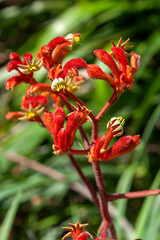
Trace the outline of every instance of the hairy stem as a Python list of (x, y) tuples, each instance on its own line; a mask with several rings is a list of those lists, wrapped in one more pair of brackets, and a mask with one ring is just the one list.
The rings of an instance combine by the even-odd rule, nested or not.
[(101, 234), (102, 232), (101, 238), (102, 240), (106, 240), (107, 235), (107, 231), (109, 227), (110, 229), (112, 238), (116, 238), (116, 234), (112, 220), (109, 214), (108, 207), (108, 202), (106, 200), (106, 195), (104, 183), (100, 168), (99, 163), (100, 162), (94, 161), (92, 164), (95, 176), (97, 186), (99, 191), (100, 197), (100, 208), (101, 214), (103, 221), (103, 223), (101, 227)]
[(141, 198), (149, 196), (159, 195), (160, 193), (160, 189), (154, 189), (150, 190), (145, 190), (133, 192), (131, 192), (120, 194), (115, 193), (113, 194), (107, 194), (106, 197), (107, 201), (113, 201), (121, 199), (128, 199)]
[(98, 137), (98, 122), (96, 119), (93, 123), (92, 121), (92, 140), (91, 144), (95, 143), (95, 142)]

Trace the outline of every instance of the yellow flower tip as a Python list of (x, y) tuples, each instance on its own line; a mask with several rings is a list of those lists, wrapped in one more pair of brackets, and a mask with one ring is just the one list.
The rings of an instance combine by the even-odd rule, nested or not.
[(111, 118), (111, 120), (109, 121), (107, 125), (107, 129), (111, 128), (112, 130), (113, 137), (120, 136), (123, 134), (123, 126), (125, 122), (125, 121), (121, 116), (119, 117), (115, 117)]
[(65, 38), (67, 40), (71, 43), (74, 44), (80, 41), (80, 34), (77, 33), (73, 34), (72, 33), (68, 34)]
[(63, 154), (63, 151), (57, 148), (57, 147), (54, 143), (52, 146), (53, 151), (54, 149), (53, 153), (59, 156)]
[(80, 85), (85, 81), (83, 80), (77, 81), (76, 78), (78, 77), (73, 77), (75, 76), (71, 77), (70, 76), (70, 81), (67, 82), (67, 90), (72, 93), (73, 93), (80, 88)]
[(26, 119), (29, 119), (27, 120), (34, 118), (36, 115), (37, 114), (33, 111), (29, 112), (26, 114)]
[(117, 118), (120, 122), (122, 126), (125, 124), (125, 119), (124, 119), (120, 116), (121, 117), (117, 117)]
[(60, 91), (62, 89), (66, 89), (67, 85), (67, 81), (61, 78), (55, 78), (52, 83), (51, 85), (51, 89), (54, 91)]
[(77, 36), (75, 37), (74, 38), (75, 43), (80, 41), (80, 37)]
[(20, 71), (24, 74), (29, 74), (35, 71), (37, 71), (42, 67), (43, 63), (43, 58), (36, 60), (36, 59), (35, 57), (31, 63), (30, 61), (26, 59), (27, 65), (19, 64), (18, 65)]

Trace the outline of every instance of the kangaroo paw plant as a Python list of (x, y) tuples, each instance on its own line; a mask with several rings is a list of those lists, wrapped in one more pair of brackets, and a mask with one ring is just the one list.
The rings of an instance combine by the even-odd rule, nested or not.
[[(40, 47), (37, 57), (33, 58), (32, 53), (25, 53), (22, 59), (17, 53), (11, 53), (8, 65), (8, 72), (15, 70), (17, 74), (6, 81), (5, 85), (7, 90), (13, 90), (18, 85), (22, 83), (27, 84), (26, 92), (22, 99), (21, 110), (16, 112), (7, 112), (6, 119), (14, 121), (25, 121), (38, 122), (41, 126), (46, 128), (53, 138), (53, 154), (60, 155), (66, 154), (78, 173), (89, 193), (93, 202), (98, 209), (101, 219), (99, 233), (97, 240), (117, 239), (116, 231), (108, 207), (108, 202), (124, 198), (136, 198), (159, 194), (159, 190), (149, 190), (119, 194), (110, 194), (106, 192), (103, 178), (100, 166), (102, 161), (106, 163), (117, 157), (132, 151), (140, 144), (140, 135), (130, 136), (122, 136), (125, 120), (120, 116), (113, 116), (106, 125), (106, 131), (103, 136), (99, 136), (99, 122), (108, 109), (119, 99), (120, 95), (128, 89), (133, 88), (135, 74), (138, 70), (140, 63), (140, 56), (132, 51), (128, 53), (125, 51), (133, 46), (125, 46), (129, 41), (129, 39), (123, 43), (121, 37), (117, 45), (112, 41), (111, 53), (101, 49), (95, 50), (94, 53), (100, 61), (109, 67), (111, 74), (106, 73), (97, 64), (89, 64), (81, 58), (72, 59), (64, 64), (63, 61), (65, 57), (72, 49), (76, 43), (80, 41), (80, 33), (69, 34), (65, 37), (56, 37), (47, 44)], [(76, 91), (84, 83), (86, 74), (90, 79), (100, 79), (109, 84), (113, 92), (111, 96), (96, 116), (81, 99), (76, 96)], [(74, 224), (69, 223), (69, 227), (64, 227), (68, 232), (62, 239), (70, 237), (76, 240), (82, 240), (91, 239), (92, 235), (84, 229), (89, 224), (81, 224), (78, 222)], [(84, 174), (76, 159), (76, 155), (84, 155), (84, 162), (88, 157), (88, 164), (93, 168), (97, 189), (95, 189)], [(34, 73), (40, 70), (43, 66), (47, 71), (47, 81), (43, 83), (38, 82), (38, 77), (34, 78)], [(76, 150), (75, 138), (79, 130), (83, 144), (83, 148)], [(89, 139), (82, 125), (89, 121), (91, 128), (91, 135)], [(113, 138), (117, 139), (115, 143), (111, 144)], [(81, 69), (87, 73), (83, 76)]]

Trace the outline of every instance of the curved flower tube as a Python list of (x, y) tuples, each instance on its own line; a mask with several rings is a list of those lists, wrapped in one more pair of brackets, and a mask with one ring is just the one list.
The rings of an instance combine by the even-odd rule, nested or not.
[[(60, 107), (53, 113), (47, 111), (43, 113), (42, 119), (44, 124), (53, 137), (54, 139), (55, 144), (53, 144), (54, 153), (58, 155), (60, 155), (63, 153), (72, 153), (72, 149), (71, 148), (73, 145), (76, 132), (79, 127), (83, 124), (90, 119), (88, 115), (91, 111), (85, 108), (86, 107), (81, 107), (81, 106), (77, 104), (78, 107), (76, 111), (69, 114), (66, 126), (66, 129), (63, 128), (65, 119), (66, 118), (64, 109)], [(76, 153), (75, 150), (74, 153)], [(85, 154), (87, 154), (86, 151)]]
[[(107, 74), (98, 66), (94, 64), (89, 64), (87, 67), (88, 76), (94, 79), (102, 79), (108, 82), (110, 85), (114, 90), (114, 91), (118, 91), (121, 93), (128, 89), (132, 88), (134, 80), (133, 78), (138, 70), (140, 63), (140, 56), (133, 52), (130, 53), (130, 65), (126, 56), (125, 49), (128, 47), (122, 47), (120, 44), (118, 48), (114, 45), (115, 46), (111, 48), (112, 52), (111, 54), (110, 54), (104, 50), (101, 49), (94, 51), (95, 55), (99, 58), (100, 61), (107, 65), (110, 69), (113, 75), (113, 77), (108, 74)], [(117, 63), (115, 62), (114, 58), (116, 59)], [(118, 67), (117, 65), (118, 62)]]

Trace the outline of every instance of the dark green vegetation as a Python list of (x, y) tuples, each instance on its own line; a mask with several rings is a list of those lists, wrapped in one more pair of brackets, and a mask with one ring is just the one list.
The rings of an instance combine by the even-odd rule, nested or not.
[[(0, 222), (3, 222), (1, 240), (13, 239), (26, 240), (52, 240), (61, 239), (62, 233), (61, 226), (66, 226), (67, 222), (74, 223), (79, 220), (83, 223), (89, 222), (88, 230), (96, 239), (96, 232), (98, 228), (99, 220), (98, 212), (90, 202), (81, 196), (69, 189), (69, 184), (80, 180), (66, 156), (57, 157), (53, 155), (51, 146), (53, 142), (48, 132), (35, 123), (16, 123), (8, 122), (4, 117), (7, 112), (19, 109), (20, 101), (27, 85), (20, 85), (11, 92), (5, 92), (4, 83), (12, 75), (7, 73), (6, 66), (10, 52), (17, 52), (22, 55), (27, 52), (31, 52), (35, 56), (40, 46), (47, 43), (53, 38), (59, 35), (64, 36), (72, 32), (80, 32), (82, 35), (80, 44), (75, 47), (68, 58), (82, 57), (89, 63), (98, 62), (92, 51), (103, 47), (108, 52), (111, 46), (110, 40), (117, 42), (121, 36), (126, 40), (129, 36), (131, 40), (130, 45), (134, 45), (134, 51), (142, 57), (140, 68), (135, 78), (135, 83), (132, 90), (127, 90), (105, 115), (101, 120), (100, 135), (105, 134), (107, 121), (113, 116), (122, 116), (126, 119), (125, 134), (141, 134), (141, 145), (131, 154), (101, 165), (107, 191), (123, 193), (129, 191), (135, 191), (159, 187), (160, 179), (160, 160), (159, 156), (160, 152), (160, 46), (160, 4), (159, 0), (111, 1), (75, 1), (69, 0), (47, 1), (10, 1), (0, 1), (0, 63), (2, 67), (0, 71), (0, 88), (1, 92), (0, 99), (0, 140), (1, 144), (0, 151)], [(114, 203), (114, 208), (116, 208), (115, 219), (119, 240), (132, 240), (136, 238), (143, 238), (143, 240), (160, 240), (160, 196), (143, 199), (131, 200), (120, 200)], [(100, 80), (88, 80), (77, 93), (95, 115), (109, 98), (112, 90), (107, 84)], [(13, 163), (6, 158), (6, 152), (14, 152), (40, 162), (58, 170), (68, 176), (66, 182), (57, 182), (29, 169), (24, 169)], [(86, 158), (78, 157), (78, 161), (90, 181), (94, 184), (92, 169)], [(90, 123), (83, 126), (90, 137)], [(11, 228), (10, 238), (6, 237)], [(45, 76), (38, 76), (40, 80)]]

